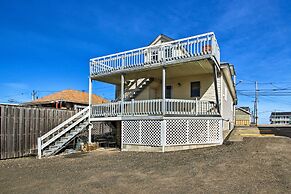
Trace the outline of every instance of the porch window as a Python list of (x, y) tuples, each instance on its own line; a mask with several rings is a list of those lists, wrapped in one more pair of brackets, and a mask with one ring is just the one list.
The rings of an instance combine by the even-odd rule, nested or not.
[(200, 81), (196, 81), (198, 82), (191, 82), (191, 89), (190, 94), (191, 92), (191, 97), (200, 97)]

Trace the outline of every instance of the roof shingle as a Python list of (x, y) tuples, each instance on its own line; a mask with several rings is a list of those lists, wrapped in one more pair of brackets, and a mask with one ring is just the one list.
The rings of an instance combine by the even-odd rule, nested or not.
[[(88, 105), (89, 99), (89, 95), (88, 93), (76, 90), (63, 90), (43, 97), (28, 103), (26, 104), (34, 104), (51, 103), (59, 101), (71, 102), (73, 103), (84, 104)], [(92, 94), (92, 104), (98, 104), (108, 102), (108, 100), (94, 94)]]

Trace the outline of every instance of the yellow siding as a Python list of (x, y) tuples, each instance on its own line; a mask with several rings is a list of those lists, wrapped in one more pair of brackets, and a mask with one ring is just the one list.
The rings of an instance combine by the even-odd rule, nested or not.
[[(166, 85), (171, 85), (173, 90), (172, 93), (172, 98), (175, 99), (195, 99), (190, 97), (190, 88), (191, 82), (200, 81), (200, 85), (201, 89), (200, 92), (201, 96), (200, 100), (215, 101), (215, 92), (214, 87), (213, 78), (212, 74), (204, 74), (200, 75), (196, 75), (183, 77), (179, 77), (166, 80)], [(162, 89), (161, 88), (161, 84), (160, 80), (156, 80), (148, 87), (143, 91), (141, 93), (136, 99), (139, 100), (144, 99), (148, 99), (161, 98)]]
[(235, 123), (236, 126), (250, 126), (250, 121), (248, 120), (236, 120)]

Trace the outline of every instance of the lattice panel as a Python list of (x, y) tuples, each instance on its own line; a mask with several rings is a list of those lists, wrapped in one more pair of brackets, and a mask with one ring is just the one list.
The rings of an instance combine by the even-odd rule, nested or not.
[(156, 146), (161, 145), (161, 121), (153, 120), (148, 120), (144, 121), (141, 121), (140, 124), (140, 130), (141, 128), (140, 135), (141, 133), (140, 140), (142, 145), (147, 145)]
[[(222, 139), (220, 129), (220, 119), (167, 119), (166, 122), (165, 137), (165, 141), (166, 145), (181, 145), (198, 144), (202, 144), (221, 143)], [(124, 144), (132, 144), (154, 146), (161, 146), (162, 128), (162, 121), (156, 120), (141, 120), (137, 121), (122, 121), (122, 135)]]
[(209, 143), (219, 143), (221, 138), (222, 138), (221, 135), (220, 131), (218, 129), (220, 128), (220, 124), (219, 120), (209, 120)]
[(140, 120), (138, 121), (122, 121), (122, 127), (123, 143), (126, 144), (133, 144), (144, 145), (157, 146), (161, 145), (161, 121), (157, 120)]
[(178, 119), (175, 119), (171, 120), (167, 120), (166, 125), (166, 144), (169, 145), (175, 145), (186, 144), (187, 142), (187, 120)]
[(124, 144), (138, 144), (139, 142), (139, 135), (140, 137), (139, 130), (139, 121), (122, 121), (122, 139)]
[(208, 135), (207, 124), (206, 120), (198, 119), (193, 119), (188, 121), (189, 123), (189, 143), (192, 144), (204, 144), (208, 142)]
[(220, 143), (222, 138), (220, 132), (220, 120), (218, 119), (169, 119), (171, 120), (166, 120), (166, 144), (169, 145), (180, 145), (197, 144), (201, 144)]

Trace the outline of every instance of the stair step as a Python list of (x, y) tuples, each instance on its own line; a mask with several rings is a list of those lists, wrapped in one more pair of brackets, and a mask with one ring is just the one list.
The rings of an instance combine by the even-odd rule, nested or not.
[(76, 128), (72, 130), (71, 129), (70, 133), (77, 133), (81, 130), (76, 130)]
[(74, 137), (76, 134), (73, 134), (69, 133), (65, 136), (63, 136), (70, 139)]
[(49, 149), (52, 150), (57, 149), (61, 147), (61, 144), (57, 145), (53, 145), (49, 146)]
[(68, 140), (72, 138), (70, 137), (61, 137), (61, 140), (69, 141)]
[(45, 150), (43, 151), (43, 155), (47, 155), (51, 154), (56, 150), (52, 150), (48, 149), (50, 150)]
[(58, 140), (60, 141), (56, 141), (55, 144), (56, 145), (61, 145), (67, 142), (63, 140)]

